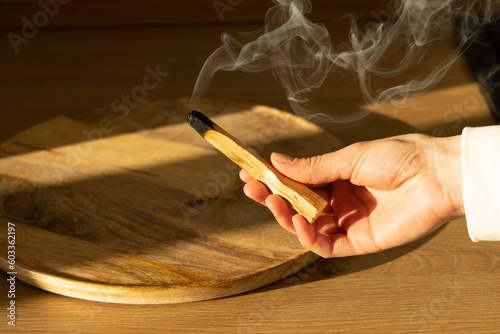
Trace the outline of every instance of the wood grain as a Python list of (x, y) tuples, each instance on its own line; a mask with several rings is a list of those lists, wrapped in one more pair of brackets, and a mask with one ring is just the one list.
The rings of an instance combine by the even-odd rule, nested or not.
[[(500, 330), (500, 248), (497, 243), (472, 243), (468, 237), (465, 219), (458, 219), (428, 237), (407, 245), (372, 255), (317, 261), (295, 274), (253, 291), (230, 297), (191, 303), (148, 305), (134, 305), (103, 303), (68, 297), (43, 290), (18, 280), (16, 284), (16, 328), (0, 322), (1, 333), (221, 333), (496, 333)], [(171, 74), (158, 89), (148, 92), (148, 99), (173, 98), (148, 107), (145, 100), (140, 115), (132, 109), (129, 118), (139, 120), (122, 123), (117, 120), (114, 134), (133, 132), (135, 123), (142, 124), (154, 114), (157, 121), (176, 118), (173, 114), (149, 113), (153, 108), (172, 109), (176, 96), (190, 96), (197, 75), (204, 61), (220, 43), (220, 33), (226, 31), (251, 31), (261, 26), (215, 25), (199, 27), (165, 28), (44, 30), (15, 56), (6, 38), (0, 56), (2, 67), (1, 85), (0, 136), (2, 142), (22, 131), (58, 116), (72, 113), (71, 119), (94, 125), (111, 113), (104, 107), (142, 82), (145, 66), (159, 64)], [(459, 134), (462, 127), (494, 124), (489, 111), (465, 65), (459, 61), (430, 93), (410, 97), (401, 112), (384, 117), (377, 112), (358, 122), (328, 126), (331, 133), (346, 143), (418, 131), (428, 133), (440, 128), (445, 135)], [(281, 88), (266, 77), (245, 75), (234, 72), (216, 75), (207, 96), (270, 105), (282, 109), (284, 99)], [(330, 110), (345, 113), (356, 111), (364, 103), (355, 86), (343, 79), (336, 85), (325, 87), (323, 95)], [(444, 41), (436, 44), (408, 74), (417, 75), (454, 50), (454, 41)], [(341, 43), (349, 32), (341, 24), (331, 26), (333, 44)], [(0, 273), (1, 308), (7, 307), (8, 275)], [(466, 113), (454, 109), (471, 96), (475, 99), (477, 108)], [(261, 136), (253, 133), (255, 143)], [(171, 132), (178, 132), (177, 127), (171, 126)], [(177, 124), (184, 121), (184, 113)], [(77, 132), (71, 136), (78, 140)], [(313, 0), (315, 11), (319, 8)]]
[[(184, 114), (189, 110), (187, 99), (167, 102), (146, 103), (137, 110), (137, 114), (150, 113), (142, 125), (135, 119), (126, 119), (119, 127), (124, 130), (131, 121), (136, 129), (133, 133), (107, 131), (101, 119), (98, 123), (84, 122), (65, 117), (58, 117), (19, 134), (1, 146), (0, 175), (0, 212), (2, 221), (16, 224), (19, 237), (17, 263), (19, 278), (41, 288), (70, 296), (101, 301), (128, 303), (170, 303), (215, 298), (243, 292), (267, 284), (298, 270), (296, 263), (306, 265), (316, 258), (300, 246), (293, 236), (281, 229), (267, 211), (243, 197), (241, 183), (237, 177), (238, 168), (200, 138), (192, 135), (193, 131), (187, 124), (175, 122), (175, 115)], [(198, 106), (241, 137), (265, 149), (292, 152), (301, 155), (317, 154), (340, 147), (340, 142), (317, 127), (293, 116), (271, 108), (209, 101), (197, 101)], [(6, 247), (7, 235), (0, 234), (0, 246)], [(2, 253), (1, 266), (7, 271), (7, 258)], [(95, 118), (95, 112), (89, 112), (90, 118)], [(170, 109), (163, 109), (162, 105), (171, 105)]]

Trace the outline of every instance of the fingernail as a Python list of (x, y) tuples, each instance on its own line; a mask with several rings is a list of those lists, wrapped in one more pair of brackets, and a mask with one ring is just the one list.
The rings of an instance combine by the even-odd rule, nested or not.
[(291, 157), (287, 155), (280, 153), (272, 153), (272, 154), (271, 158), (276, 161), (281, 163), (285, 163), (288, 164), (292, 162), (293, 162), (294, 159)]

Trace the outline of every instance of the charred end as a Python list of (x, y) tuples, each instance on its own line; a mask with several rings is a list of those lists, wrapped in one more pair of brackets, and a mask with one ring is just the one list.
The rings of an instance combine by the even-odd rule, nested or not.
[(213, 129), (213, 122), (207, 117), (201, 113), (197, 111), (193, 110), (193, 111), (189, 112), (186, 117), (188, 124), (202, 136), (209, 130)]

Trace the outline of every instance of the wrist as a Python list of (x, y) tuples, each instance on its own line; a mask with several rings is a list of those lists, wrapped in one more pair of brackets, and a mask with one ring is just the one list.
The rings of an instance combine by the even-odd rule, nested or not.
[(465, 211), (463, 199), (463, 181), (461, 164), (461, 157), (462, 153), (461, 146), (461, 135), (444, 138), (434, 138), (434, 149), (437, 176), (443, 190), (445, 210), (443, 218), (452, 219), (461, 217), (465, 215)]

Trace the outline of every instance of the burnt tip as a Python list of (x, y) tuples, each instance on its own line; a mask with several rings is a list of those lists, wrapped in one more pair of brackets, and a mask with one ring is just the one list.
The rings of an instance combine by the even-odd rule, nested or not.
[(195, 110), (193, 110), (187, 114), (186, 119), (188, 124), (202, 136), (204, 136), (204, 135), (208, 130), (213, 129), (213, 122), (207, 117), (201, 113)]

